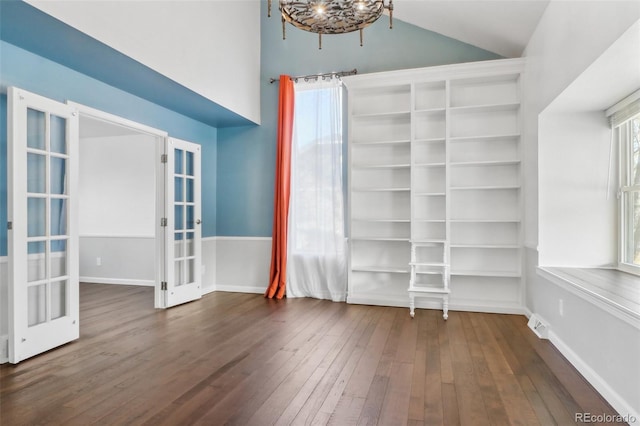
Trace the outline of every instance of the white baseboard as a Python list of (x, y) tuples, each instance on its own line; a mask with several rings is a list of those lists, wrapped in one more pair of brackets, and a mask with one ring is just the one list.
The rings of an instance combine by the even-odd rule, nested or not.
[[(526, 315), (526, 308), (520, 306), (507, 304), (503, 305), (490, 304), (484, 305), (459, 301), (459, 302), (449, 302), (449, 311), (458, 311), (522, 315)], [(409, 308), (409, 298), (387, 297), (376, 297), (357, 295), (347, 296), (347, 303), (354, 304), (360, 304), (382, 306), (387, 306)], [(440, 300), (432, 299), (416, 298), (415, 303), (416, 308), (421, 309), (433, 309), (442, 310), (442, 303)]]
[(635, 422), (640, 422), (640, 414), (625, 400), (600, 376), (588, 365), (550, 329), (548, 333), (549, 340), (558, 350), (584, 377), (621, 416), (631, 419), (635, 418)]
[(202, 295), (208, 294), (217, 291), (216, 286), (204, 286), (203, 284), (202, 289)]
[(94, 277), (80, 277), (78, 281), (86, 283), (105, 284), (126, 285), (147, 286), (155, 287), (155, 281), (153, 280), (127, 279), (123, 279)]
[(8, 354), (9, 356), (8, 347), (8, 342), (9, 340), (7, 335), (4, 335), (0, 336), (0, 364), (3, 364), (9, 362), (9, 359)]
[(267, 285), (263, 286), (255, 286), (233, 285), (223, 285), (217, 284), (215, 287), (215, 291), (228, 292), (248, 293), (263, 294), (267, 290)]
[(218, 236), (214, 237), (208, 237), (210, 238), (214, 238), (218, 241), (223, 241), (227, 240), (232, 241), (271, 241), (273, 237), (265, 237), (245, 236)]

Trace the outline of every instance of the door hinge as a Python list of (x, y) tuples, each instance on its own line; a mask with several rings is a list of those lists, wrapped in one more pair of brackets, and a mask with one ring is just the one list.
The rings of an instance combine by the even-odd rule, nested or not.
[(8, 223), (7, 221), (7, 228), (8, 230), (12, 230), (13, 228), (13, 224), (10, 220)]
[(161, 290), (162, 290), (166, 291), (167, 289), (167, 282), (163, 282), (165, 281), (161, 282)]
[(161, 163), (167, 163), (168, 161), (168, 155), (166, 154), (162, 154), (161, 157)]
[(166, 227), (168, 225), (167, 218), (161, 218), (161, 221), (160, 226), (162, 227)]

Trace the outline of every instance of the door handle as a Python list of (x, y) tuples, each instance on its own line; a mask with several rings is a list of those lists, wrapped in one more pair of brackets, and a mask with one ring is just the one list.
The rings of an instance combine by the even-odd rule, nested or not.
[(201, 220), (199, 219), (197, 219), (196, 222), (197, 225), (200, 225), (201, 224)]

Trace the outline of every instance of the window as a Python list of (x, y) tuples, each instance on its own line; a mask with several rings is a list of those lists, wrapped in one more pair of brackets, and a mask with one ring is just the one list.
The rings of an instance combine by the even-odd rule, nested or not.
[(640, 91), (637, 91), (607, 111), (614, 134), (619, 144), (619, 158), (620, 162), (619, 173), (620, 184), (619, 191), (619, 269), (628, 272), (640, 275)]
[(291, 197), (290, 216), (292, 243), (291, 247), (292, 252), (313, 254), (324, 253), (328, 240), (332, 241), (337, 237), (341, 244), (344, 237), (344, 213), (342, 187), (342, 89), (338, 82), (324, 83), (296, 83), (294, 131), (292, 146), (291, 177)]
[(640, 275), (640, 113), (617, 128), (621, 151), (621, 181), (620, 196), (621, 219), (621, 250), (620, 263), (621, 268)]
[(295, 84), (295, 104), (291, 159), (291, 177), (288, 231), (287, 282), (287, 297), (311, 297), (341, 301), (346, 300), (346, 267), (347, 263), (344, 224), (344, 216), (342, 142), (342, 86), (338, 80), (312, 82), (300, 82)]

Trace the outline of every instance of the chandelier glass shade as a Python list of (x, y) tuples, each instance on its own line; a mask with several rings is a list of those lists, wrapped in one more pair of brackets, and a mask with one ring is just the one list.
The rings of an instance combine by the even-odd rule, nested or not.
[[(363, 42), (362, 30), (379, 19), (386, 8), (389, 12), (390, 22), (390, 28), (392, 28), (393, 0), (279, 0), (279, 9), (282, 20), (283, 39), (286, 38), (285, 26), (287, 22), (302, 30), (319, 34), (319, 48), (322, 49), (322, 34), (340, 34), (360, 31), (360, 46)], [(272, 0), (268, 0), (268, 16), (271, 16), (271, 6)]]

